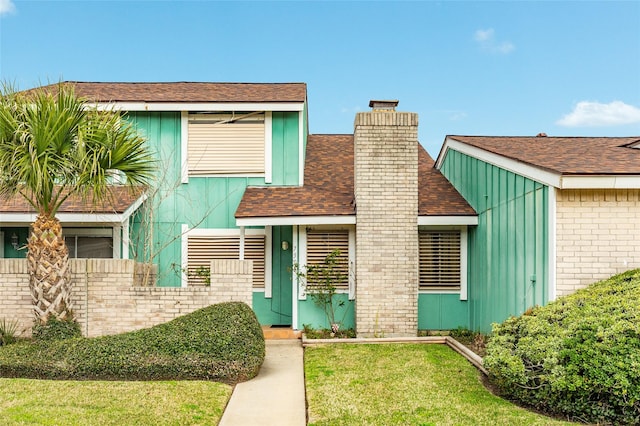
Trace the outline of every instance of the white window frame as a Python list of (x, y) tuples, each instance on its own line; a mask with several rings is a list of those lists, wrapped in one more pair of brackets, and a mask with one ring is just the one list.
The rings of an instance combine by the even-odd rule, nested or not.
[[(294, 253), (294, 263), (296, 256), (302, 272), (306, 272), (307, 258), (307, 229), (321, 231), (348, 231), (348, 260), (349, 264), (348, 275), (348, 289), (342, 289), (336, 290), (336, 294), (348, 294), (349, 300), (355, 300), (356, 280), (355, 274), (356, 252), (355, 241), (356, 243), (355, 226), (343, 225), (344, 226), (327, 225), (301, 226), (296, 227), (298, 228), (298, 238), (299, 244), (293, 248), (298, 253)], [(305, 283), (294, 274), (294, 283), (297, 287), (298, 291), (298, 300), (307, 300), (307, 296)]]
[[(272, 183), (272, 177), (273, 173), (272, 166), (272, 111), (264, 110), (257, 110), (255, 112), (264, 114), (264, 173), (221, 174), (215, 173), (208, 175), (204, 175), (190, 176), (188, 156), (189, 136), (189, 118), (193, 113), (183, 110), (181, 113), (181, 144), (180, 148), (181, 162), (181, 183), (188, 184), (190, 177), (196, 178), (201, 177), (263, 177), (266, 183)], [(252, 113), (250, 111), (236, 111), (240, 114)], [(217, 111), (210, 111), (213, 113), (219, 112)]]
[(460, 290), (419, 290), (419, 294), (459, 294), (459, 298), (462, 302), (468, 300), (468, 231), (467, 226), (420, 226), (418, 231), (451, 231), (455, 230), (460, 232)]
[[(246, 229), (234, 228), (230, 229), (224, 228), (189, 228), (187, 224), (182, 224), (181, 247), (181, 287), (188, 287), (188, 277), (186, 272), (188, 267), (188, 239), (190, 236), (209, 237), (238, 237), (240, 243), (243, 239), (241, 234), (250, 235), (261, 235), (265, 237), (265, 265), (264, 288), (252, 288), (254, 292), (266, 292), (267, 287), (271, 288), (272, 284), (272, 280), (271, 273), (267, 273), (267, 261), (271, 259), (271, 247), (268, 241), (266, 229)], [(240, 250), (238, 261), (244, 255), (243, 250)]]
[(119, 235), (116, 235), (117, 227), (95, 228), (62, 227), (63, 238), (72, 237), (76, 238), (76, 253), (74, 253), (74, 259), (77, 254), (77, 237), (86, 237), (111, 238), (112, 252), (111, 258), (115, 259), (119, 259), (121, 253), (119, 245), (120, 241)]

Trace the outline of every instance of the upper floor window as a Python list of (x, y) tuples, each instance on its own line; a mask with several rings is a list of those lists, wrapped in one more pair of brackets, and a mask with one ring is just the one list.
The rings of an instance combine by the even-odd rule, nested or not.
[(240, 113), (189, 113), (188, 118), (188, 129), (187, 162), (189, 176), (228, 175), (263, 175), (265, 171), (265, 112), (242, 112)]

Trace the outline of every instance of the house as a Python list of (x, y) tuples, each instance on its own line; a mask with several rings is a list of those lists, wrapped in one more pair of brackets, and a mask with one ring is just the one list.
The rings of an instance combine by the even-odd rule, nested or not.
[[(463, 327), (488, 331), (490, 325), (623, 269), (640, 266), (637, 219), (640, 215), (640, 150), (634, 149), (640, 138), (513, 138), (448, 136), (436, 161), (418, 144), (418, 114), (396, 111), (397, 101), (371, 101), (371, 111), (356, 114), (353, 134), (339, 135), (308, 134), (306, 85), (301, 83), (100, 83), (72, 82), (77, 93), (101, 109), (117, 110), (145, 136), (160, 161), (157, 183), (144, 193), (118, 193), (99, 210), (71, 199), (59, 214), (71, 251), (78, 257), (126, 258), (158, 265), (155, 284), (158, 288), (188, 288), (213, 286), (210, 259), (251, 260), (253, 270), (251, 304), (261, 324), (301, 329), (303, 325), (328, 326), (323, 310), (314, 304), (302, 279), (292, 272), (296, 265), (320, 264), (327, 255), (338, 247), (343, 279), (338, 284), (339, 316), (344, 327), (355, 327), (360, 335), (415, 335), (418, 329), (451, 329)], [(0, 207), (0, 230), (4, 235), (4, 257), (20, 257), (33, 213), (13, 199)]]
[(541, 305), (617, 273), (640, 266), (640, 137), (549, 137), (543, 133), (535, 137), (448, 136), (445, 140), (435, 166), (456, 188), (478, 213), (478, 224), (469, 231), (469, 313), (469, 327), (488, 331), (490, 323), (502, 321), (510, 315), (519, 315), (532, 306)]

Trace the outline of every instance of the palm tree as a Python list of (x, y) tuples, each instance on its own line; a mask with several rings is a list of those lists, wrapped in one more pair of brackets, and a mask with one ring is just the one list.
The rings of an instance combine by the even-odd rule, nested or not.
[(33, 299), (36, 321), (44, 325), (52, 315), (58, 319), (73, 319), (70, 296), (70, 276), (68, 250), (62, 234), (62, 228), (56, 214), (63, 203), (71, 196), (79, 197), (86, 203), (104, 202), (109, 195), (114, 175), (123, 176), (130, 187), (147, 184), (151, 178), (154, 166), (153, 156), (147, 149), (143, 139), (115, 113), (96, 110), (74, 95), (73, 86), (61, 83), (56, 85), (19, 93), (5, 87), (0, 92), (0, 196), (9, 198), (19, 196), (24, 197), (37, 213), (27, 244), (27, 255), (31, 294)]

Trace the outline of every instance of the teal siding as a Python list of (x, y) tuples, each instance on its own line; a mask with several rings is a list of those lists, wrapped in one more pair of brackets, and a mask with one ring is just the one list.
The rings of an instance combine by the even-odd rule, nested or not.
[[(330, 328), (330, 325), (322, 308), (317, 306), (311, 296), (307, 296), (307, 300), (298, 300), (298, 329), (302, 329), (305, 325), (309, 325), (313, 328)], [(348, 294), (341, 293), (334, 296), (334, 303), (344, 302), (344, 306), (336, 308), (336, 320), (342, 320), (341, 327), (344, 329), (355, 328), (355, 306), (354, 301), (348, 301)]]
[[(158, 286), (180, 286), (181, 244), (181, 225), (186, 224), (191, 228), (235, 228), (235, 212), (246, 187), (250, 185), (265, 185), (264, 177), (190, 177), (187, 184), (181, 184), (181, 118), (179, 112), (133, 112), (128, 114), (128, 118), (145, 137), (159, 160), (158, 180), (161, 188), (153, 200), (145, 203), (153, 209), (153, 234), (151, 243), (145, 241), (149, 227), (141, 226), (139, 215), (135, 216), (132, 225), (132, 258), (147, 261), (151, 258), (158, 267)], [(274, 113), (272, 119), (273, 185), (298, 184), (298, 113)]]
[(450, 330), (460, 328), (469, 328), (469, 321), (468, 302), (460, 300), (460, 294), (419, 294), (418, 299), (418, 330)]
[(277, 185), (298, 185), (299, 179), (299, 153), (300, 149), (298, 141), (299, 133), (299, 116), (298, 112), (273, 112), (272, 115), (272, 161), (273, 165), (272, 176), (272, 184)]
[[(4, 249), (4, 258), (26, 258), (27, 251), (26, 247), (27, 239), (29, 235), (29, 228), (25, 227), (5, 227), (0, 229), (4, 234), (4, 241), (2, 241)], [(11, 243), (11, 238), (14, 233), (18, 236), (19, 245), (18, 250), (14, 249)]]
[(469, 228), (469, 265), (468, 288), (470, 328), (486, 332), (490, 331), (491, 323), (502, 321), (511, 315), (519, 315), (532, 306), (545, 304), (548, 300), (548, 187), (542, 184), (453, 150), (448, 150), (440, 170), (478, 212), (478, 226)]

